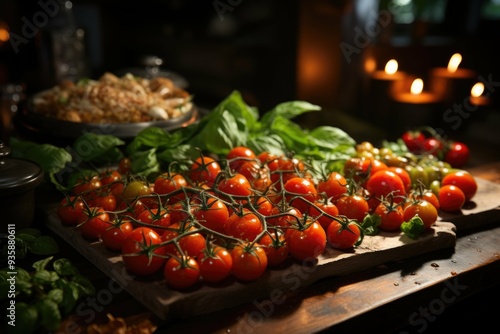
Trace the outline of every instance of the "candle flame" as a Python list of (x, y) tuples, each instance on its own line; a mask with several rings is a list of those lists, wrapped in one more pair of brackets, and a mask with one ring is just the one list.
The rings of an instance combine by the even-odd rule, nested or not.
[(415, 95), (419, 95), (423, 90), (423, 80), (419, 78), (416, 78), (412, 83), (410, 91), (411, 91), (411, 94)]
[(394, 59), (392, 59), (388, 61), (385, 67), (385, 72), (390, 75), (391, 75), (397, 72), (398, 68), (398, 62)]
[(448, 66), (448, 68), (447, 68), (449, 72), (454, 73), (456, 72), (462, 60), (462, 57), (460, 53), (457, 53), (453, 54), (449, 61)]
[(484, 85), (482, 82), (478, 82), (472, 87), (471, 92), (471, 96), (476, 97), (478, 97), (482, 95), (484, 91)]

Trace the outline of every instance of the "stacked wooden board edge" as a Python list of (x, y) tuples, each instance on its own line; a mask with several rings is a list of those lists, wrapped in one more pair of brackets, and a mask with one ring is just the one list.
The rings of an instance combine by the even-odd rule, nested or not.
[(367, 236), (361, 245), (352, 252), (337, 251), (329, 247), (317, 261), (302, 263), (291, 262), (281, 268), (269, 268), (262, 277), (252, 282), (241, 282), (232, 278), (220, 284), (209, 285), (202, 282), (197, 286), (185, 291), (171, 290), (164, 281), (161, 273), (148, 277), (140, 277), (127, 274), (120, 254), (106, 249), (100, 241), (88, 242), (75, 228), (62, 225), (53, 211), (48, 216), (47, 223), (48, 227), (66, 241), (107, 275), (118, 283), (135, 298), (146, 306), (158, 317), (163, 320), (188, 317), (213, 312), (255, 300), (276, 298), (278, 294), (285, 294), (324, 278), (349, 274), (371, 268), (381, 264), (397, 261), (447, 248), (453, 249), (456, 241), (455, 226), (448, 222), (437, 222), (432, 229), (416, 240), (411, 239), (398, 232), (390, 233), (381, 233), (375, 236)]

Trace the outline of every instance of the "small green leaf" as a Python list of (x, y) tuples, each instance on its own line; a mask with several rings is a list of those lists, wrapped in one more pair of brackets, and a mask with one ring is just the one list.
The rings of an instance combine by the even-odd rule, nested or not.
[(62, 317), (57, 303), (52, 300), (47, 298), (44, 298), (37, 301), (36, 306), (39, 316), (41, 324), (43, 327), (50, 331), (54, 331), (58, 329), (60, 325)]
[(62, 289), (56, 288), (51, 290), (50, 290), (48, 294), (47, 293), (48, 298), (49, 298), (58, 304), (59, 304), (62, 302), (64, 295), (64, 293)]
[(70, 282), (65, 282), (61, 280), (57, 282), (60, 283), (63, 293), (63, 298), (59, 304), (60, 309), (62, 314), (66, 315), (70, 313), (73, 309), (75, 307), (76, 303), (79, 298), (79, 291), (78, 287), (74, 284)]
[(364, 218), (362, 224), (361, 222), (361, 227), (363, 228), (365, 235), (376, 235), (380, 232), (378, 227), (381, 223), (381, 219), (380, 215), (376, 214), (371, 215), (367, 214)]
[[(20, 333), (25, 334), (30, 333), (34, 333), (37, 328), (38, 316), (38, 312), (37, 307), (27, 304), (23, 302), (17, 302), (15, 305), (15, 313), (14, 322), (15, 326), (8, 326), (8, 333)], [(7, 325), (12, 319), (7, 316), (6, 321)]]
[(29, 234), (22, 233), (18, 233), (16, 236), (16, 241), (22, 240), (27, 246), (29, 251), (30, 244), (31, 245), (37, 237), (33, 235)]
[(75, 152), (81, 160), (86, 162), (93, 161), (99, 157), (104, 156), (108, 151), (117, 146), (123, 145), (126, 143), (117, 137), (111, 135), (99, 134), (88, 132), (78, 137), (73, 144), (73, 148)]
[(32, 267), (37, 271), (39, 271), (44, 270), (47, 265), (53, 258), (53, 256), (46, 258), (38, 261), (34, 263), (33, 263)]
[(95, 288), (88, 278), (85, 277), (81, 275), (78, 275), (73, 278), (71, 282), (73, 282), (78, 288), (82, 294), (82, 295), (87, 296), (91, 296), (95, 294), (96, 292)]
[(53, 267), (54, 269), (59, 275), (64, 276), (75, 276), (79, 274), (79, 271), (68, 259), (62, 258), (55, 261), (54, 260)]
[(50, 271), (44, 269), (36, 271), (33, 275), (32, 278), (33, 283), (37, 285), (42, 287), (51, 285), (53, 281), (53, 277)]
[(49, 236), (39, 236), (29, 245), (28, 246), (29, 252), (30, 250), (33, 254), (40, 255), (52, 255), (58, 252), (59, 252), (59, 247), (57, 243), (53, 237)]
[(400, 227), (402, 232), (407, 236), (412, 239), (416, 239), (424, 232), (425, 228), (424, 224), (421, 218), (417, 215), (411, 219), (407, 222), (403, 222)]
[(17, 230), (17, 235), (22, 234), (26, 234), (31, 235), (35, 237), (37, 237), (41, 235), (41, 231), (39, 229), (31, 228), (25, 228), (18, 231)]

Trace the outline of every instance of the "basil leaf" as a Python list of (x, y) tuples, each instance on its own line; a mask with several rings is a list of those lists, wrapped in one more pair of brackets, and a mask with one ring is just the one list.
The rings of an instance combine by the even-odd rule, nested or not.
[(49, 236), (40, 236), (36, 238), (29, 244), (28, 245), (28, 250), (37, 255), (51, 255), (56, 253), (59, 252), (59, 247), (57, 243), (53, 237)]
[(407, 222), (403, 222), (400, 227), (401, 231), (407, 236), (412, 239), (416, 239), (424, 232), (425, 228), (424, 224), (422, 220), (419, 216), (416, 216), (412, 218)]
[[(174, 148), (165, 149), (161, 152), (157, 153), (157, 159), (163, 162), (169, 163), (174, 162), (179, 163), (179, 169), (186, 171), (189, 169), (190, 161), (194, 161), (199, 155), (199, 151), (194, 147), (190, 145), (181, 145)], [(186, 161), (186, 164), (182, 164), (183, 161)]]
[(34, 305), (29, 305), (23, 302), (17, 302), (16, 305), (15, 326), (11, 326), (12, 333), (33, 333), (37, 328), (38, 317), (39, 315), (37, 307), (33, 306)]
[(160, 166), (156, 156), (156, 150), (157, 149), (153, 148), (145, 151), (137, 151), (131, 154), (130, 158), (131, 160), (131, 171), (135, 174), (140, 175), (147, 176), (152, 173), (160, 172)]
[(169, 147), (171, 141), (170, 134), (164, 130), (160, 128), (156, 127), (150, 127), (144, 129), (137, 134), (134, 138), (127, 146), (127, 153), (131, 154), (138, 151), (151, 148), (165, 147)]
[(36, 304), (36, 308), (38, 312), (40, 322), (43, 327), (50, 331), (54, 331), (58, 329), (60, 325), (62, 319), (61, 314), (59, 310), (58, 304), (56, 304), (52, 299), (44, 298), (39, 300)]
[(86, 296), (90, 296), (95, 295), (96, 291), (95, 288), (88, 278), (85, 278), (87, 277), (80, 275), (76, 275), (70, 282), (74, 283), (81, 293), (81, 295)]
[(77, 138), (73, 144), (73, 149), (79, 160), (87, 162), (92, 161), (99, 157), (104, 156), (108, 151), (117, 146), (124, 145), (125, 143), (124, 141), (112, 135), (99, 134), (87, 132)]
[(33, 263), (32, 267), (37, 271), (39, 271), (44, 270), (47, 265), (53, 258), (52, 256), (38, 261), (34, 263)]
[(79, 274), (79, 271), (68, 259), (62, 258), (55, 261), (54, 260), (53, 267), (54, 269), (59, 275), (64, 276), (75, 276)]
[(17, 232), (18, 236), (20, 234), (26, 234), (31, 235), (35, 237), (37, 237), (41, 235), (41, 231), (35, 228), (24, 228)]
[(79, 298), (79, 291), (76, 285), (70, 282), (67, 282), (60, 280), (63, 293), (63, 299), (59, 304), (59, 308), (62, 314), (66, 315), (70, 313), (73, 309), (75, 307), (76, 303)]
[(285, 118), (290, 119), (294, 118), (306, 112), (321, 110), (321, 107), (310, 103), (305, 101), (292, 101), (288, 102), (284, 102), (279, 104), (269, 111), (264, 114), (260, 121), (265, 127), (270, 127), (276, 117), (281, 117)]
[(22, 141), (12, 137), (9, 144), (12, 150), (12, 157), (28, 159), (39, 164), (45, 173), (49, 174), (58, 172), (65, 168), (66, 164), (72, 161), (72, 157), (70, 153), (64, 149), (50, 144), (40, 144), (28, 141)]
[(55, 288), (48, 292), (47, 297), (52, 300), (58, 304), (59, 304), (62, 302), (64, 295), (63, 289)]

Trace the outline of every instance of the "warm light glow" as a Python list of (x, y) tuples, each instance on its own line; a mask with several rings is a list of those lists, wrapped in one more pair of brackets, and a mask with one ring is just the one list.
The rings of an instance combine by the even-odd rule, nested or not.
[(9, 40), (10, 36), (7, 24), (5, 22), (1, 21), (0, 22), (0, 44)]
[(411, 86), (411, 90), (410, 88), (411, 94), (416, 95), (420, 94), (423, 90), (423, 80), (419, 78), (418, 78), (414, 80)]
[(391, 75), (397, 72), (398, 68), (398, 63), (396, 60), (392, 59), (388, 61), (385, 67), (385, 72), (390, 75)]
[(365, 65), (364, 63), (365, 70), (367, 73), (371, 73), (375, 71), (376, 67), (376, 62), (374, 58), (370, 57), (365, 60)]
[(471, 96), (476, 97), (478, 97), (482, 95), (484, 91), (484, 85), (482, 82), (478, 82), (472, 87), (471, 92)]
[(448, 66), (448, 71), (452, 73), (455, 73), (457, 70), (462, 60), (462, 58), (461, 54), (457, 53), (453, 54), (449, 61)]

